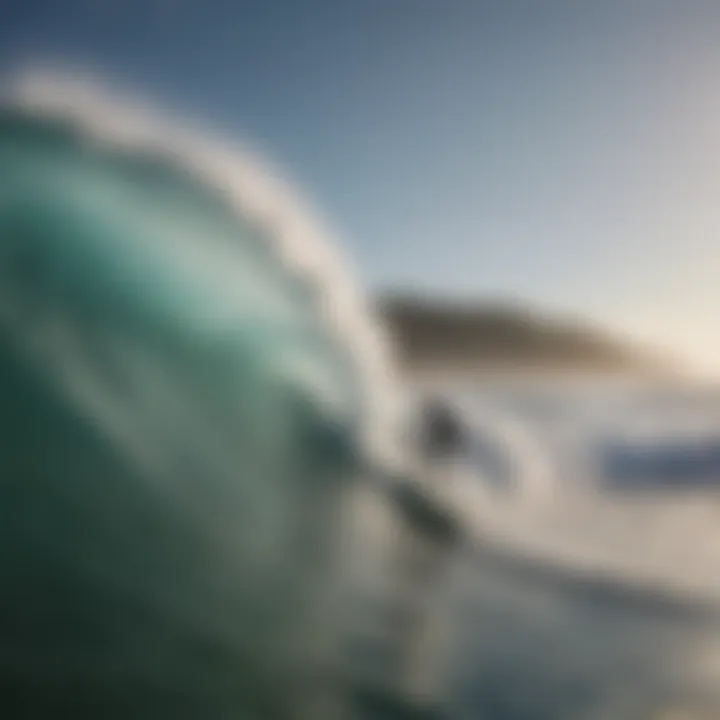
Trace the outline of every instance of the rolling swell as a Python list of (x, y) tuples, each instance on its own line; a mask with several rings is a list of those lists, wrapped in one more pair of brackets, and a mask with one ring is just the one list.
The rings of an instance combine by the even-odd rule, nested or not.
[(284, 197), (255, 167), (166, 124), (140, 121), (124, 104), (111, 107), (65, 85), (50, 86), (44, 81), (19, 88), (17, 99), (0, 112), (0, 354), (1, 426), (5, 440), (0, 469), (0, 525), (6, 551), (0, 561), (0, 613), (3, 629), (1, 706), (12, 716), (43, 717), (58, 711), (77, 717), (317, 717), (336, 689), (331, 687), (332, 612), (327, 609), (337, 584), (336, 526), (343, 483), (369, 455), (382, 395), (374, 391), (382, 345), (353, 290), (338, 280), (334, 258), (294, 200)]

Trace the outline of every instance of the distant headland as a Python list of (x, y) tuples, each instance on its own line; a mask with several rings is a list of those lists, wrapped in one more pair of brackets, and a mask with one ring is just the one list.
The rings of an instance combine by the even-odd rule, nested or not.
[(579, 320), (570, 320), (534, 310), (528, 305), (505, 302), (460, 302), (446, 299), (404, 294), (383, 294), (375, 299), (376, 308), (392, 337), (399, 364), (405, 371), (480, 372), (497, 369), (564, 370), (572, 371), (637, 372), (664, 375), (676, 371), (675, 364), (651, 348), (643, 347), (629, 339)]

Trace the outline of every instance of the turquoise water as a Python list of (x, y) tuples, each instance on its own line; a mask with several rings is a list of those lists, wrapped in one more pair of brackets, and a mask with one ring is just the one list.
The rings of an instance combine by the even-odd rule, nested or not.
[(326, 694), (330, 620), (325, 608), (337, 581), (333, 524), (344, 479), (356, 473), (360, 455), (358, 426), (364, 413), (352, 357), (320, 318), (312, 286), (280, 261), (262, 238), (263, 229), (232, 209), (217, 193), (171, 159), (99, 143), (75, 125), (8, 110), (0, 114), (0, 423), (4, 437), (0, 476), (0, 526), (5, 550), (0, 561), (3, 706), (37, 718), (60, 712), (76, 717), (312, 717)]

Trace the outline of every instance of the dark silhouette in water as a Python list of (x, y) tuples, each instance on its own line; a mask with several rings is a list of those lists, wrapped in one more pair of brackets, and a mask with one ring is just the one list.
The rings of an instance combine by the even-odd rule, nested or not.
[(460, 417), (448, 403), (438, 396), (425, 401), (421, 409), (421, 449), (429, 460), (446, 459), (463, 455), (468, 451), (468, 438)]

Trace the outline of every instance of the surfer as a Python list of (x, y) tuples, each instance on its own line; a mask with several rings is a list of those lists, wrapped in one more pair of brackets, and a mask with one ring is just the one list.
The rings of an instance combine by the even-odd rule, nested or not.
[(439, 398), (432, 398), (426, 402), (421, 414), (422, 420), (420, 445), (422, 451), (428, 461), (437, 461), (448, 460), (465, 454), (468, 442), (464, 429), (460, 420), (447, 403)]

